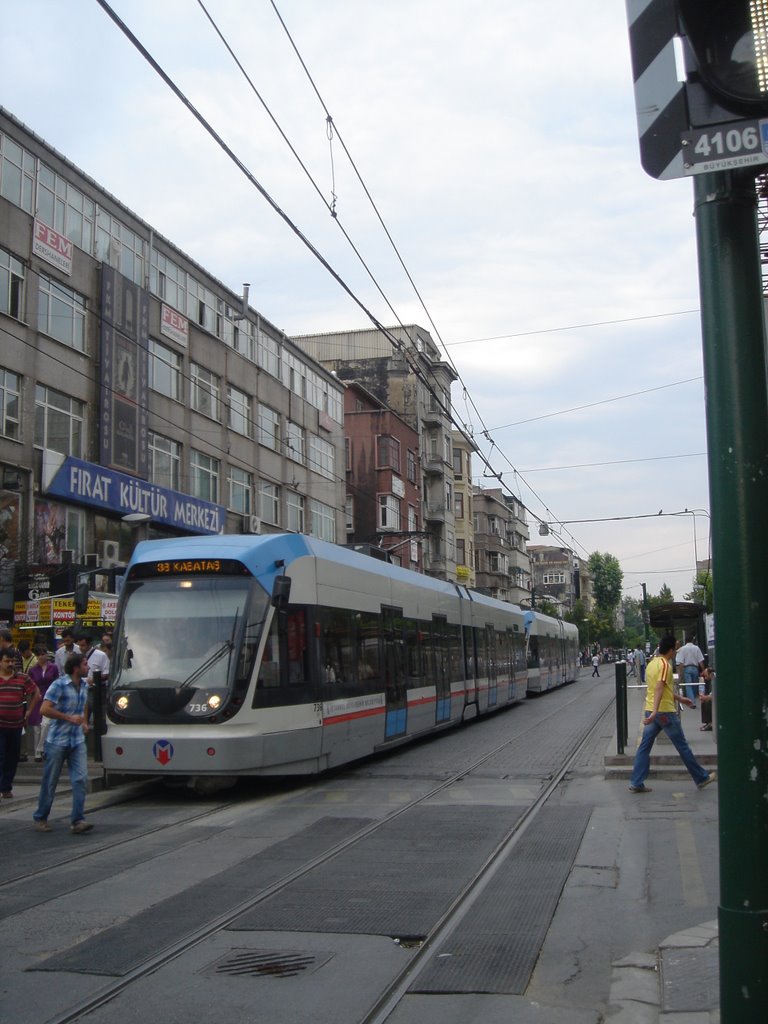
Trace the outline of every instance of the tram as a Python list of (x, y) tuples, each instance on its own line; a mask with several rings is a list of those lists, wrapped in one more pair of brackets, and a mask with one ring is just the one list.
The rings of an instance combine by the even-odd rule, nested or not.
[(101, 742), (105, 769), (112, 773), (198, 777), (315, 774), (524, 700), (529, 686), (538, 691), (574, 680), (577, 672), (578, 637), (576, 627), (448, 583), (304, 535), (276, 534), (261, 536), (222, 536), (140, 542), (126, 571), (118, 612), (107, 702), (107, 728)]

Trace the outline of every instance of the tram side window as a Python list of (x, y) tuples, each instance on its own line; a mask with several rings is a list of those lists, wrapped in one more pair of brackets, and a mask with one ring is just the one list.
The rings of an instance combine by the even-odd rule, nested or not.
[(359, 613), (358, 622), (357, 645), (357, 674), (363, 693), (375, 682), (381, 684), (381, 669), (379, 661), (379, 646), (380, 616), (367, 613)]
[(468, 681), (473, 681), (476, 677), (476, 670), (474, 644), (474, 632), (472, 628), (468, 626), (464, 626), (462, 631), (463, 633), (463, 648), (465, 668), (465, 674), (464, 678)]
[(523, 634), (519, 633), (513, 633), (511, 638), (514, 663), (515, 674), (523, 672), (526, 668), (525, 640)]
[(478, 678), (486, 678), (488, 670), (488, 661), (487, 640), (485, 631), (481, 629), (475, 629), (475, 639), (477, 654), (477, 674)]
[(536, 636), (531, 636), (529, 640), (527, 662), (528, 660), (528, 668), (535, 668), (539, 667), (539, 638)]
[(279, 687), (280, 683), (279, 666), (278, 618), (275, 614), (272, 621), (270, 631), (266, 642), (262, 659), (260, 664), (257, 685), (257, 689), (271, 689)]
[(304, 609), (288, 611), (287, 620), (288, 683), (293, 686), (304, 685), (309, 679), (306, 619), (306, 613)]
[(426, 685), (422, 633), (417, 620), (404, 619), (406, 674), (411, 687)]
[(354, 681), (354, 651), (355, 614), (350, 610), (327, 608), (318, 609), (318, 617), (320, 640), (319, 662), (321, 669), (321, 683), (325, 686), (338, 686), (340, 693), (348, 693)]
[(497, 669), (500, 681), (507, 681), (511, 676), (510, 652), (509, 648), (507, 632), (496, 632), (496, 638), (497, 660)]
[(450, 682), (458, 682), (464, 680), (461, 641), (461, 627), (457, 624), (447, 624), (446, 630), (448, 649), (448, 678)]

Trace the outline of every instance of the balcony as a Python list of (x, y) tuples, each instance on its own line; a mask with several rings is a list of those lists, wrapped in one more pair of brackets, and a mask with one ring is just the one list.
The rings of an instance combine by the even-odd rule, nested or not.
[(429, 454), (422, 456), (422, 469), (424, 473), (434, 475), (445, 476), (446, 470), (446, 465), (441, 457)]
[(424, 502), (423, 507), (423, 518), (427, 521), (445, 523), (449, 511), (446, 505), (432, 502)]

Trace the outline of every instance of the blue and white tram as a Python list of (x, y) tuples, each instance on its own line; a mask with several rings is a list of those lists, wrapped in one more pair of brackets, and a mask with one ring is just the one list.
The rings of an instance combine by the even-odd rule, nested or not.
[(528, 693), (539, 694), (570, 681), (576, 678), (579, 666), (578, 649), (578, 630), (574, 625), (563, 621), (529, 612), (526, 624), (529, 633), (528, 650)]
[(220, 536), (139, 543), (127, 569), (118, 613), (107, 704), (107, 729), (101, 743), (105, 768), (112, 772), (193, 777), (308, 774), (320, 772), (457, 723), (468, 714), (480, 715), (524, 699), (530, 683), (528, 665), (530, 642), (554, 629), (569, 652), (547, 676), (548, 685), (576, 678), (576, 628), (536, 614), (526, 628), (525, 613), (514, 606), (306, 536), (279, 534), (258, 537)]

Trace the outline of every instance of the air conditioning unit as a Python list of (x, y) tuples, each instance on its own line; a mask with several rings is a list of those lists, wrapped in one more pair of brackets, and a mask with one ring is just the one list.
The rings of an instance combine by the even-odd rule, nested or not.
[(120, 562), (120, 548), (119, 541), (113, 540), (106, 540), (101, 543), (99, 565), (104, 568), (109, 568), (123, 564)]
[(261, 529), (261, 520), (259, 516), (255, 515), (243, 515), (242, 530), (244, 534), (259, 534)]

